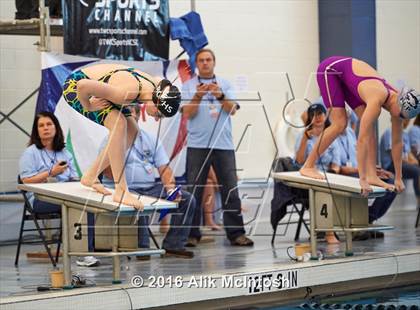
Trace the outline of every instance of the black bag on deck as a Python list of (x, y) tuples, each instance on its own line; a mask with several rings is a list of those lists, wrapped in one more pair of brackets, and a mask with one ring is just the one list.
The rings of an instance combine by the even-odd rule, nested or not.
[[(276, 231), (278, 224), (284, 217), (287, 213), (287, 206), (292, 204), (295, 199), (308, 199), (308, 191), (303, 189), (298, 189), (289, 187), (281, 181), (275, 179), (274, 188), (274, 195), (271, 201), (271, 214), (270, 218), (271, 222), (274, 232)], [(272, 172), (279, 172), (298, 171), (299, 167), (295, 163), (293, 159), (289, 157), (282, 157), (274, 160), (272, 166)]]

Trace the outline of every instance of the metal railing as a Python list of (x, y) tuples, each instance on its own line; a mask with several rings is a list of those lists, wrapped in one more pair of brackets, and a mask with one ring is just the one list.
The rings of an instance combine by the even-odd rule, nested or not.
[(51, 25), (49, 13), (49, 8), (45, 4), (45, 0), (39, 0), (39, 18), (35, 18), (23, 20), (0, 20), (0, 34), (10, 34), (31, 35), (35, 34), (39, 32), (40, 37), (39, 41), (34, 44), (38, 45), (38, 51), (50, 51), (51, 31)]
[(38, 50), (42, 52), (45, 51), (50, 51), (50, 38), (51, 36), (50, 27), (49, 8), (45, 6), (45, 0), (40, 0), (39, 3), (39, 11), (40, 17), (39, 21), (40, 33), (40, 40), (38, 48)]

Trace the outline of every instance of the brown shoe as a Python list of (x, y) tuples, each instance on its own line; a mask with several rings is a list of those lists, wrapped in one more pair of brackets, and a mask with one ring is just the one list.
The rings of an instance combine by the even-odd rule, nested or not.
[(200, 243), (204, 243), (202, 244), (215, 242), (215, 238), (210, 236), (203, 236), (199, 239), (195, 238), (192, 237), (188, 238), (187, 242), (185, 246), (190, 247), (195, 247)]
[(165, 249), (166, 253), (165, 253), (164, 257), (176, 257), (181, 258), (190, 259), (194, 257), (194, 253), (192, 251), (182, 250), (175, 250)]
[(244, 235), (242, 235), (233, 240), (231, 240), (231, 245), (236, 246), (252, 246), (254, 245), (253, 241)]
[(141, 261), (147, 261), (151, 259), (151, 256), (149, 255), (142, 255), (140, 256), (136, 256), (136, 260)]
[(215, 242), (215, 238), (211, 236), (202, 236), (200, 240), (199, 239), (199, 243), (210, 243)]
[(190, 237), (190, 239), (189, 237), (185, 246), (190, 247), (196, 247), (198, 244), (199, 240), (196, 238), (194, 238)]

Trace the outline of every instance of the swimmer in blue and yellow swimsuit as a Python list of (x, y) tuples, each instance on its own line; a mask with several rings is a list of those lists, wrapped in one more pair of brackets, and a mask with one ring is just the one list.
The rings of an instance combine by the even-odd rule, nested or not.
[(179, 89), (166, 79), (157, 79), (133, 68), (115, 64), (97, 64), (73, 72), (65, 81), (63, 87), (63, 96), (68, 104), (75, 110), (90, 120), (107, 128), (110, 132), (107, 147), (102, 151), (88, 170), (84, 172), (80, 182), (84, 185), (90, 187), (105, 195), (112, 194), (98, 180), (98, 175), (110, 165), (114, 177), (115, 189), (113, 196), (114, 201), (142, 210), (143, 206), (137, 195), (129, 193), (124, 171), (125, 153), (136, 137), (138, 130), (138, 125), (127, 107), (129, 105), (146, 104), (146, 113), (157, 118), (174, 116), (179, 108), (181, 97)]
[[(64, 98), (69, 105), (75, 110), (84, 116), (93, 121), (101, 125), (104, 125), (104, 120), (111, 110), (116, 109), (122, 112), (125, 117), (131, 116), (130, 110), (126, 107), (123, 107), (119, 105), (112, 103), (107, 108), (97, 111), (90, 111), (84, 108), (79, 99), (77, 95), (77, 81), (84, 79), (90, 79), (82, 70), (77, 70), (68, 77), (64, 83), (63, 88), (63, 94)], [(101, 77), (98, 81), (102, 82), (107, 83), (113, 74), (117, 72), (126, 71), (130, 73), (138, 80), (139, 84), (139, 91), (137, 97), (130, 103), (136, 104), (141, 91), (141, 83), (139, 79), (141, 77), (145, 78), (135, 71), (134, 72), (134, 68), (128, 68), (124, 69), (120, 69), (114, 70)], [(153, 85), (155, 84), (151, 81), (150, 81)]]

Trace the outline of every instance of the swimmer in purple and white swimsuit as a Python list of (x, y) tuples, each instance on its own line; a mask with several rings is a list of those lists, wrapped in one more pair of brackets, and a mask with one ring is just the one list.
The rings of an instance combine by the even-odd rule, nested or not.
[[(370, 65), (360, 60), (349, 57), (333, 56), (322, 61), (317, 70), (317, 80), (324, 103), (329, 110), (329, 118), (332, 124), (323, 133), (317, 142), (300, 171), (302, 175), (323, 180), (325, 176), (315, 169), (315, 162), (319, 157), (345, 128), (347, 124), (347, 117), (345, 109), (345, 102), (355, 111), (360, 120), (360, 129), (357, 147), (357, 157), (362, 195), (367, 196), (371, 189), (370, 185), (375, 185), (400, 192), (404, 190), (401, 171), (402, 161), (402, 118), (412, 118), (420, 113), (420, 94), (413, 89), (405, 88), (399, 92), (382, 78), (377, 73)], [(386, 109), (391, 115), (393, 138), (393, 159), (395, 168), (395, 185), (393, 186), (381, 180), (376, 174), (376, 148), (377, 142), (375, 136), (374, 125), (380, 114), (382, 108)]]
[(353, 73), (352, 64), (353, 58), (337, 56), (333, 56), (326, 59), (319, 65), (317, 73), (317, 80), (323, 100), (327, 108), (334, 107), (344, 108), (346, 102), (354, 111), (358, 107), (366, 104), (360, 96), (357, 89), (360, 83), (366, 80), (373, 79), (382, 82), (387, 92), (386, 102), (390, 95), (390, 91), (398, 92), (382, 78), (371, 76), (358, 76)]

